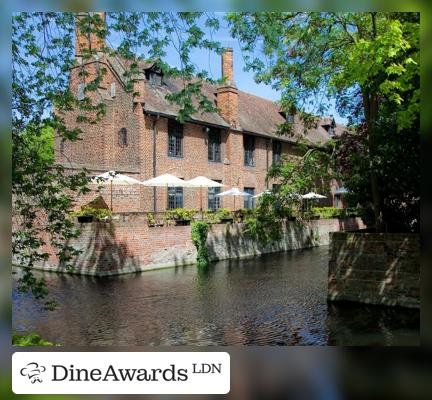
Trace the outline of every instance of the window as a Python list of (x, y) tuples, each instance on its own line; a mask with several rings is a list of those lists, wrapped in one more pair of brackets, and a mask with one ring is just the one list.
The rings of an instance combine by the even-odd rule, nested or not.
[(128, 142), (127, 129), (123, 127), (123, 128), (120, 129), (118, 136), (118, 143), (120, 147), (124, 147), (128, 145)]
[(168, 120), (168, 156), (173, 157), (183, 157), (182, 141), (183, 143), (183, 125), (179, 124), (176, 120)]
[(64, 153), (65, 149), (65, 140), (66, 142), (65, 138), (61, 138), (60, 145), (60, 152), (63, 153)]
[(290, 124), (293, 124), (294, 122), (294, 114), (292, 113), (288, 113), (286, 116), (286, 122)]
[(211, 128), (210, 129), (208, 135), (208, 160), (214, 162), (221, 162), (221, 134), (219, 129)]
[(275, 192), (279, 191), (281, 184), (274, 183), (272, 186), (272, 190)]
[(84, 90), (85, 86), (85, 84), (78, 84), (77, 89), (77, 99), (79, 100), (83, 100), (85, 96)]
[(255, 141), (255, 137), (250, 135), (244, 135), (243, 137), (244, 153), (244, 164), (247, 166), (254, 166), (254, 157)]
[(152, 86), (161, 86), (162, 84), (162, 75), (155, 72), (150, 72), (149, 75), (149, 81)]
[(281, 157), (282, 143), (279, 141), (273, 141), (273, 159), (272, 157), (273, 164), (277, 164), (280, 163)]
[[(208, 188), (208, 209), (211, 210), (216, 210), (220, 208), (221, 206), (221, 200), (220, 196), (217, 196), (217, 194), (221, 193), (221, 187), (214, 187), (212, 188)], [(215, 181), (220, 183), (223, 181), (217, 180)]]
[(253, 188), (249, 188), (245, 187), (244, 190), (244, 192), (251, 194), (252, 196), (245, 196), (244, 201), (244, 208), (249, 209), (254, 208), (255, 204), (255, 199), (254, 199), (251, 197), (255, 194), (255, 189)]
[(110, 93), (111, 97), (115, 97), (116, 95), (116, 83), (112, 82), (114, 83), (111, 83), (110, 89)]
[(183, 206), (183, 188), (181, 187), (169, 187), (168, 190), (168, 209), (182, 208)]

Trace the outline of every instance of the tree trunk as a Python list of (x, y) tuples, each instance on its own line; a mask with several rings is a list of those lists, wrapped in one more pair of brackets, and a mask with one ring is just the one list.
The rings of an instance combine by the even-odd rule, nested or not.
[(376, 136), (376, 125), (378, 110), (378, 101), (376, 97), (368, 93), (368, 91), (363, 91), (363, 99), (365, 112), (365, 116), (367, 128), (368, 142), (370, 162), (370, 179), (372, 202), (375, 224), (375, 229), (378, 233), (384, 231), (385, 225), (383, 214), (382, 200), (379, 185), (378, 175), (374, 169), (373, 160), (375, 156), (376, 144), (375, 138)]

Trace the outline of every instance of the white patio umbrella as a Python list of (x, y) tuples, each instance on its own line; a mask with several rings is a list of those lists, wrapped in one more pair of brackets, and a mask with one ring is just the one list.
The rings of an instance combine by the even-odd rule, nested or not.
[(304, 199), (321, 199), (326, 198), (326, 196), (318, 194), (314, 192), (310, 192), (304, 195), (302, 195), (303, 200)]
[(319, 193), (312, 192), (310, 192), (306, 194), (301, 196), (303, 200), (304, 199), (321, 199), (326, 198), (326, 196), (318, 194)]
[(173, 175), (167, 173), (156, 177), (146, 180), (140, 183), (144, 186), (155, 187), (166, 187), (168, 191), (169, 186), (170, 187), (193, 187), (193, 186), (182, 179), (179, 178)]
[(226, 186), (220, 183), (203, 176), (197, 176), (197, 177), (187, 181), (186, 182), (194, 187), (199, 187), (200, 189), (200, 207), (201, 215), (203, 210), (202, 203), (202, 188), (207, 187), (205, 188), (217, 187), (221, 187)]
[(120, 174), (112, 170), (105, 173), (99, 175), (91, 179), (91, 183), (96, 184), (110, 185), (110, 209), (113, 210), (113, 193), (112, 188), (113, 184), (120, 185), (127, 185), (142, 184), (139, 180), (132, 178), (126, 175)]
[(266, 191), (261, 192), (256, 195), (252, 196), (252, 198), (258, 198), (265, 194), (271, 194), (271, 191), (270, 190), (266, 190)]
[(344, 187), (341, 187), (337, 189), (334, 193), (335, 194), (345, 194), (350, 192)]
[(221, 193), (217, 194), (217, 196), (234, 196), (234, 211), (235, 209), (235, 197), (239, 196), (242, 197), (252, 197), (252, 195), (251, 194), (240, 190), (236, 187), (233, 187), (232, 189), (225, 191)]

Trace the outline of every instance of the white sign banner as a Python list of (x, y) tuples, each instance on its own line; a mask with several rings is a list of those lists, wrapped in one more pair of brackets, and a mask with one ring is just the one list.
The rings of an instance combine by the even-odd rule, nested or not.
[(225, 352), (15, 352), (12, 357), (12, 388), (14, 393), (19, 394), (227, 394), (230, 389), (230, 355)]

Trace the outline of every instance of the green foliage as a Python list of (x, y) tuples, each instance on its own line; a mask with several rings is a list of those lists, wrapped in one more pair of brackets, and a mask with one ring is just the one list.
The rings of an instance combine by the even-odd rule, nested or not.
[(216, 212), (216, 214), (219, 219), (220, 220), (229, 219), (233, 218), (233, 214), (232, 213), (229, 209), (225, 208), (219, 208)]
[(13, 333), (12, 338), (12, 345), (15, 346), (53, 346), (54, 344), (41, 338), (39, 334), (33, 333), (26, 335), (22, 335), (17, 333)]
[(93, 216), (96, 221), (104, 222), (105, 221), (109, 220), (112, 216), (113, 214), (111, 210), (102, 208), (95, 208), (88, 205), (86, 205), (81, 207), (80, 211), (75, 211), (71, 213), (71, 216), (75, 217), (86, 216)]
[[(108, 38), (112, 33), (119, 39), (117, 49), (112, 49), (107, 46), (99, 50), (107, 55), (115, 54), (126, 60), (124, 77), (127, 89), (132, 93), (137, 74), (138, 62), (144, 59), (154, 61), (165, 75), (182, 79), (184, 83), (182, 90), (168, 99), (179, 107), (179, 121), (187, 120), (194, 112), (214, 110), (214, 106), (201, 92), (202, 83), (208, 80), (208, 74), (191, 60), (190, 54), (198, 49), (219, 53), (222, 47), (210, 37), (219, 26), (218, 19), (210, 13), (156, 13), (132, 12), (108, 13), (106, 27), (97, 13), (82, 13), (79, 20), (74, 13), (40, 12), (20, 12), (12, 15), (12, 196), (13, 213), (12, 252), (14, 260), (23, 267), (23, 273), (18, 282), (19, 290), (31, 292), (36, 299), (44, 299), (48, 294), (44, 280), (33, 275), (31, 268), (47, 259), (48, 255), (41, 249), (50, 240), (62, 264), (67, 268), (71, 267), (70, 260), (80, 252), (67, 244), (80, 233), (70, 218), (69, 210), (73, 209), (75, 196), (85, 194), (90, 177), (85, 169), (72, 174), (56, 162), (52, 151), (54, 142), (80, 140), (82, 123), (97, 124), (106, 113), (106, 104), (94, 95), (104, 79), (106, 68), (99, 68), (91, 76), (84, 67), (79, 70), (79, 77), (86, 80), (85, 98), (79, 101), (69, 85), (70, 71), (77, 66), (75, 55), (75, 22), (82, 34)], [(176, 48), (180, 62), (181, 68), (171, 67), (167, 61), (167, 48)], [(81, 63), (93, 62), (97, 49), (83, 49)], [(73, 124), (66, 124), (65, 114), (76, 111), (78, 115)], [(53, 302), (47, 299), (44, 306), (52, 308)], [(144, 49), (146, 55), (137, 55), (138, 49)]]
[(191, 228), (192, 236), (192, 240), (197, 250), (197, 264), (198, 268), (207, 268), (209, 264), (209, 258), (207, 246), (206, 242), (208, 234), (209, 227), (207, 223), (203, 221), (197, 221), (192, 224), (192, 230)]
[[(397, 229), (414, 229), (418, 226), (419, 182), (417, 163), (413, 157), (419, 158), (418, 137), (419, 133), (420, 76), (419, 13), (393, 12), (389, 13), (377, 12), (343, 13), (329, 12), (254, 12), (229, 13), (227, 18), (233, 35), (240, 40), (248, 70), (255, 71), (256, 81), (270, 84), (282, 93), (280, 104), (283, 111), (297, 110), (307, 126), (313, 126), (316, 120), (311, 114), (323, 115), (327, 110), (322, 98), (335, 98), (339, 114), (348, 117), (350, 123), (359, 136), (364, 135), (363, 157), (348, 148), (353, 153), (351, 161), (355, 174), (350, 176), (335, 158), (335, 169), (343, 179), (353, 181), (345, 186), (361, 191), (358, 195), (362, 207), (373, 210), (376, 230), (388, 229), (393, 223), (395, 215), (404, 220)], [(396, 167), (399, 161), (395, 155), (401, 158), (405, 166), (409, 165), (410, 175), (414, 179), (404, 193), (398, 192), (396, 175), (403, 169)], [(385, 188), (387, 176), (392, 175), (385, 165), (390, 159), (396, 165), (391, 182), (395, 183), (391, 191)], [(406, 151), (412, 158), (400, 152), (400, 142), (407, 133), (411, 147)], [(289, 127), (280, 126), (280, 134), (291, 135)], [(409, 210), (403, 210), (404, 201)], [(304, 108), (311, 113), (305, 115)]]
[(203, 216), (204, 220), (205, 221), (210, 224), (220, 223), (221, 222), (219, 217), (216, 211), (210, 210), (208, 210), (203, 212)]
[(154, 213), (148, 212), (146, 215), (148, 223), (151, 225), (155, 225), (156, 223), (156, 221)]
[(314, 207), (310, 210), (312, 211), (312, 215), (319, 216), (319, 217), (324, 219), (341, 217), (344, 213), (344, 209), (337, 208), (331, 207)]
[(168, 220), (176, 220), (187, 221), (191, 221), (196, 214), (197, 214), (198, 210), (194, 209), (178, 208), (174, 209), (168, 210), (165, 213), (165, 218)]
[(238, 209), (240, 210), (235, 210), (233, 214), (234, 214), (234, 220), (237, 222), (241, 222), (247, 219), (248, 218), (252, 218), (255, 214), (255, 209)]

